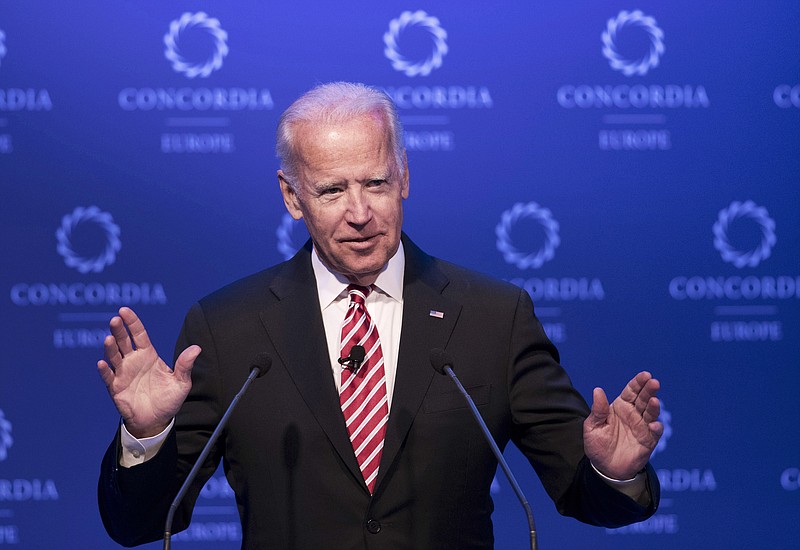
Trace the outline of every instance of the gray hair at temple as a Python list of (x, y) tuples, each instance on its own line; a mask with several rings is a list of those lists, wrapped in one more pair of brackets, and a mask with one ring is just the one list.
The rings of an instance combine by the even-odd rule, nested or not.
[(276, 153), (280, 163), (280, 167), (292, 188), (297, 185), (297, 170), (298, 154), (294, 128), (301, 123), (322, 124), (333, 124), (347, 121), (368, 114), (378, 114), (387, 124), (389, 144), (394, 152), (395, 161), (399, 176), (403, 177), (405, 152), (402, 127), (394, 104), (388, 95), (379, 89), (359, 83), (339, 82), (332, 82), (315, 87), (300, 97), (285, 110), (280, 119), (277, 130)]

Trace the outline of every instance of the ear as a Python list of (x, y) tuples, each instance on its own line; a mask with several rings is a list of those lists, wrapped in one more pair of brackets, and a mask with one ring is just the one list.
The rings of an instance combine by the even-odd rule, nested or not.
[(286, 209), (295, 220), (300, 220), (303, 216), (300, 201), (296, 191), (284, 176), (283, 171), (279, 169), (277, 173), (281, 191)]
[(401, 195), (403, 199), (407, 199), (409, 195), (409, 172), (406, 152), (404, 150), (403, 155), (403, 168), (404, 166), (403, 175), (403, 179), (401, 183)]

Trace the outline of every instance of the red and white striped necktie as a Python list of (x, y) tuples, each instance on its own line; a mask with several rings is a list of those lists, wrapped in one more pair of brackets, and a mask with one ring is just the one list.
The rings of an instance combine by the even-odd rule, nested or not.
[(351, 348), (357, 344), (364, 347), (366, 354), (364, 360), (354, 373), (352, 368), (345, 368), (342, 372), (340, 394), (340, 401), (347, 428), (355, 454), (368, 489), (373, 492), (378, 472), (384, 441), (388, 416), (388, 407), (383, 354), (377, 329), (365, 306), (366, 297), (371, 293), (371, 288), (351, 284), (348, 289), (350, 303), (343, 323), (340, 344), (340, 357), (345, 358), (349, 356)]

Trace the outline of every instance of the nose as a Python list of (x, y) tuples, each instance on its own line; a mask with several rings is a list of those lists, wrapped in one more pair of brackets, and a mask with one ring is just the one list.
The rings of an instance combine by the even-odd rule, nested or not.
[(365, 225), (372, 219), (372, 211), (369, 202), (368, 194), (363, 191), (359, 185), (354, 188), (350, 188), (348, 191), (347, 209), (345, 215), (345, 219), (349, 224), (361, 226)]

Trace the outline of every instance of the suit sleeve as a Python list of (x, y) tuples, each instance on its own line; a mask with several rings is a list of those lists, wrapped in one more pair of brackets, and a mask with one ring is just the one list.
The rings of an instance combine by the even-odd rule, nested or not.
[[(156, 456), (142, 464), (129, 468), (119, 466), (120, 441), (117, 435), (103, 458), (98, 486), (98, 502), (103, 523), (110, 537), (123, 546), (133, 546), (162, 539), (165, 520), (171, 503), (222, 415), (225, 406), (219, 401), (224, 392), (213, 339), (200, 305), (196, 303), (187, 315), (176, 345), (175, 357), (190, 344), (197, 344), (203, 349), (192, 370), (192, 388), (177, 416), (174, 427)], [(173, 534), (188, 527), (194, 505), (200, 491), (219, 464), (224, 436), (216, 444), (175, 514)]]
[(526, 292), (520, 291), (510, 342), (509, 357), (509, 397), (512, 409), (513, 422), (512, 439), (534, 468), (560, 513), (590, 524), (608, 527), (617, 527), (644, 520), (655, 512), (659, 498), (659, 485), (653, 469), (648, 464), (646, 484), (651, 496), (651, 504), (645, 508), (607, 484), (595, 473), (584, 454), (582, 425), (590, 410), (585, 401), (573, 386), (565, 371), (559, 364), (558, 354), (535, 317), (531, 300)]

